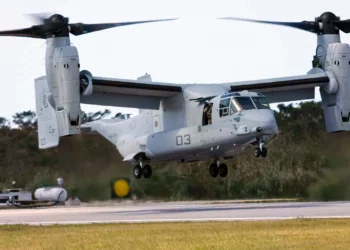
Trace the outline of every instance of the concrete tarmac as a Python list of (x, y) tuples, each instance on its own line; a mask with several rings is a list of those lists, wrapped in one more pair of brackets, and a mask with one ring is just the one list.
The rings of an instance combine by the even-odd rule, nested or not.
[(56, 207), (28, 209), (12, 209), (0, 210), (0, 225), (11, 224), (45, 225), (58, 224), (79, 224), (102, 223), (130, 223), (153, 222), (169, 222), (192, 221), (229, 221), (252, 220), (274, 220), (300, 218), (350, 218), (350, 202), (296, 202), (274, 203), (237, 203), (215, 204), (207, 204), (186, 202), (178, 203), (173, 202), (169, 203), (146, 203), (123, 205), (118, 203), (106, 206)]

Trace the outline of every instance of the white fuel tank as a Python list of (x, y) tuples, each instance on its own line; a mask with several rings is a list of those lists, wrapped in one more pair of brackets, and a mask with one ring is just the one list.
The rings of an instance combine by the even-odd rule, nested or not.
[(59, 198), (59, 202), (63, 202), (66, 201), (67, 197), (67, 192), (64, 188), (58, 187), (46, 187), (44, 188), (40, 188), (35, 191), (34, 195), (37, 200), (53, 201), (57, 201)]

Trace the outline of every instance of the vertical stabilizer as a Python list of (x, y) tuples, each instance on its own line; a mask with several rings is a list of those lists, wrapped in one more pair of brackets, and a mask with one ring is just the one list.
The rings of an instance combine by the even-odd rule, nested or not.
[(55, 105), (54, 100), (52, 95), (49, 91), (47, 82), (46, 77), (36, 78), (35, 82), (36, 109), (38, 130), (38, 143), (40, 149), (45, 149), (58, 146), (60, 134), (59, 135), (58, 123), (55, 109)]
[[(152, 79), (150, 74), (146, 73), (146, 74), (137, 78), (138, 81), (151, 82), (152, 82)], [(142, 113), (144, 110), (145, 109), (139, 109), (139, 113)]]
[(151, 75), (150, 75), (146, 73), (146, 74), (137, 78), (138, 81), (151, 82), (152, 82), (152, 80)]

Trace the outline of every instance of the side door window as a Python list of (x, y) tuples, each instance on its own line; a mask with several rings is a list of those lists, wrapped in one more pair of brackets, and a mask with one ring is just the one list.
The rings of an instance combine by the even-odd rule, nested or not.
[(205, 126), (211, 124), (212, 124), (212, 111), (213, 103), (211, 103), (207, 104), (209, 103), (205, 104), (204, 109), (203, 107), (203, 112), (202, 125)]

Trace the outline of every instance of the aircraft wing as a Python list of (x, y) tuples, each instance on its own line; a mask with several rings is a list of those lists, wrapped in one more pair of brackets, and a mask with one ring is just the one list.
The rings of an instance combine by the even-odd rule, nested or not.
[[(171, 97), (182, 93), (189, 84), (177, 84), (157, 82), (152, 82), (150, 75), (145, 75), (136, 80), (112, 78), (100, 77), (92, 77), (93, 93), (89, 96), (81, 96), (81, 103), (86, 104), (124, 107), (144, 109), (159, 109), (161, 98)], [(241, 91), (245, 90), (259, 92), (265, 94), (271, 103), (315, 99), (315, 87), (326, 85), (331, 81), (328, 76), (322, 69), (314, 69), (305, 75), (277, 78), (226, 83), (219, 84), (229, 87), (230, 91)]]
[(185, 85), (156, 82), (152, 82), (151, 77), (147, 75), (134, 80), (99, 77), (92, 77), (93, 93), (89, 96), (81, 96), (81, 103), (86, 104), (113, 106), (146, 109), (159, 109), (160, 99), (166, 97), (171, 97), (182, 93), (182, 86)]
[(277, 78), (248, 81), (225, 83), (223, 84), (230, 87), (231, 91), (241, 91), (245, 90), (262, 93), (267, 96), (270, 103), (293, 101), (311, 99), (315, 98), (314, 91), (315, 87), (324, 85), (329, 83), (330, 79), (324, 71), (318, 71), (317, 73), (313, 73), (305, 75)]

